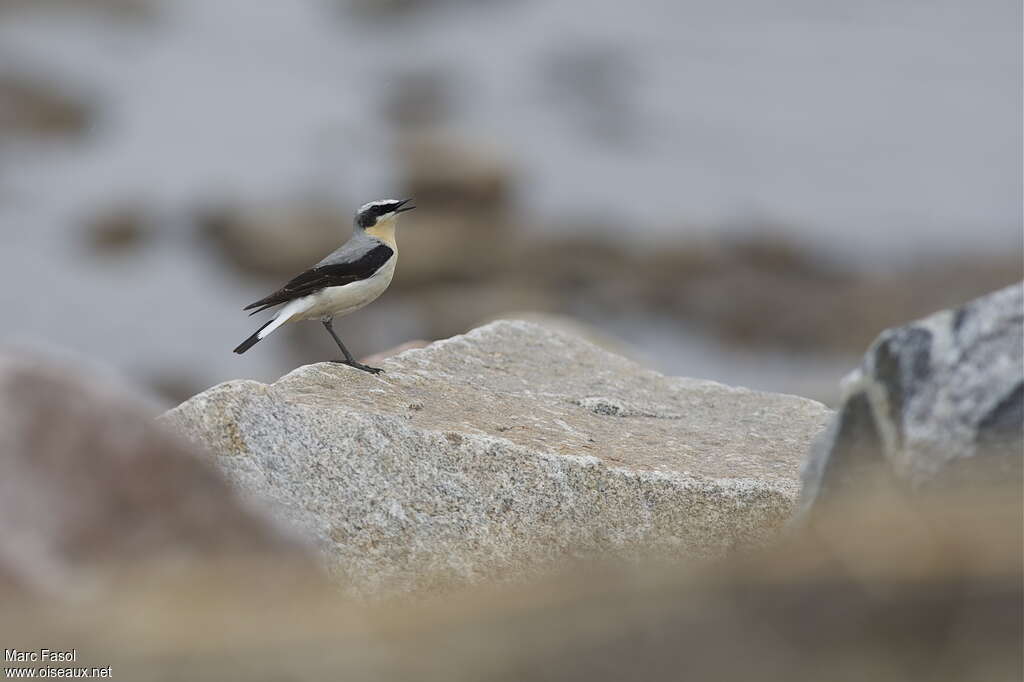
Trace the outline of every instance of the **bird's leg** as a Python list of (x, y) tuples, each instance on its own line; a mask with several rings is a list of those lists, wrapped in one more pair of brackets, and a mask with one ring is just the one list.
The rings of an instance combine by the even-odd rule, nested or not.
[(344, 355), (346, 364), (350, 364), (356, 362), (351, 354), (337, 335), (333, 328), (333, 318), (323, 318), (322, 322)]
[(374, 374), (383, 373), (382, 369), (369, 366), (358, 362), (354, 358), (334, 331), (333, 326), (333, 318), (325, 318), (321, 321), (342, 352), (345, 358), (341, 363)]

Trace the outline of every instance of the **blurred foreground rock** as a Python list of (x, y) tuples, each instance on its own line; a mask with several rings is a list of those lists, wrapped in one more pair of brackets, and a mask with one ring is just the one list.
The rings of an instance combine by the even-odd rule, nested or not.
[(273, 503), (284, 515), (316, 538), (342, 582), (355, 592), (416, 590), (450, 584), (530, 575), (544, 565), (573, 556), (631, 556), (650, 552), (693, 557), (715, 556), (735, 547), (766, 542), (788, 518), (798, 490), (798, 466), (813, 436), (822, 428), (830, 412), (822, 405), (805, 399), (755, 392), (704, 381), (663, 377), (579, 339), (524, 322), (501, 322), (388, 359), (379, 377), (334, 364), (306, 365), (269, 386), (251, 381), (228, 382), (200, 394), (165, 415), (165, 423), (216, 453), (218, 464), (242, 492)]
[(305, 556), (298, 541), (240, 502), (218, 472), (185, 444), (158, 428), (135, 396), (105, 377), (80, 371), (69, 364), (0, 349), (0, 519), (0, 582), (24, 595), (78, 596), (95, 591), (108, 596), (127, 576), (161, 575), (165, 578), (220, 562), (245, 559), (249, 576), (261, 565), (286, 564), (295, 575), (312, 575), (312, 562)]
[(465, 591), (436, 599), (352, 604), (321, 588), (293, 588), (290, 592), (237, 594), (230, 579), (198, 583), (189, 588), (124, 591), (107, 600), (77, 609), (0, 610), (0, 638), (20, 648), (77, 647), (80, 665), (113, 666), (113, 678), (144, 682), (160, 680), (310, 680), (456, 682), (541, 680), (555, 682), (674, 682), (681, 679), (780, 682), (1020, 682), (1022, 654), (1021, 602), (1022, 593), (1020, 520), (1016, 508), (995, 497), (951, 497), (917, 510), (857, 504), (838, 515), (838, 531), (849, 541), (841, 548), (808, 532), (786, 538), (771, 549), (701, 565), (577, 565), (531, 585)]
[(1021, 493), (1024, 457), (1024, 285), (1016, 284), (961, 306), (884, 332), (869, 349), (860, 368), (846, 378), (844, 402), (828, 429), (815, 446), (804, 472), (803, 505), (809, 507), (844, 497), (877, 493), (880, 486), (917, 491), (998, 483)]

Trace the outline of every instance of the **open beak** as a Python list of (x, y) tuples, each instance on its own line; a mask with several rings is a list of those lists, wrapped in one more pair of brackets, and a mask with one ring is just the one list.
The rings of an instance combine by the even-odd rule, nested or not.
[(405, 206), (412, 199), (407, 199), (398, 203), (394, 211), (395, 213), (399, 213), (408, 211), (413, 210), (416, 206)]

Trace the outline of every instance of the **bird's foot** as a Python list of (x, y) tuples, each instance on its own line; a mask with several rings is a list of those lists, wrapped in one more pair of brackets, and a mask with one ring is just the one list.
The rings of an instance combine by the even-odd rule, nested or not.
[(383, 369), (374, 367), (360, 363), (356, 361), (339, 360), (335, 360), (334, 363), (342, 364), (376, 375), (384, 372)]

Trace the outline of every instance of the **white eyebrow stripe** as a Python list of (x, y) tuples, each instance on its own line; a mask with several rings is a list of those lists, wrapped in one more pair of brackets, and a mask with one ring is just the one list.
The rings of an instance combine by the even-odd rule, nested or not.
[(383, 200), (378, 200), (370, 202), (365, 204), (359, 208), (359, 212), (361, 213), (372, 207), (398, 203), (402, 200), (392, 199), (385, 199)]

